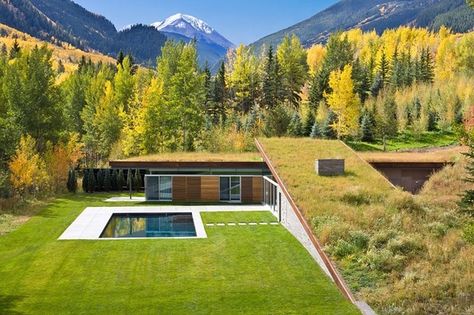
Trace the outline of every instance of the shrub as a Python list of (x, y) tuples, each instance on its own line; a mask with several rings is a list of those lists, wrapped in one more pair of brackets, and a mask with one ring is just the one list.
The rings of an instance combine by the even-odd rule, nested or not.
[(71, 169), (68, 173), (67, 187), (68, 191), (72, 193), (76, 193), (77, 189), (77, 181), (76, 174), (75, 170)]
[(368, 251), (365, 257), (366, 262), (369, 268), (373, 270), (385, 272), (399, 271), (399, 272), (403, 270), (405, 265), (406, 257), (399, 255), (394, 255), (392, 251), (385, 249), (380, 250), (372, 250)]
[(107, 192), (111, 191), (112, 187), (111, 179), (110, 170), (107, 169), (102, 171), (103, 173), (103, 190)]
[(93, 168), (92, 170), (91, 168), (87, 173), (88, 174), (87, 183), (87, 191), (88, 193), (92, 193), (95, 191), (96, 185), (96, 179)]
[(463, 236), (466, 241), (471, 244), (474, 244), (474, 222), (470, 222), (464, 227), (463, 232)]
[(381, 230), (373, 235), (370, 239), (369, 243), (369, 247), (377, 249), (380, 249), (386, 246), (387, 243), (391, 240), (397, 237), (397, 232), (393, 230)]
[(370, 238), (369, 237), (365, 232), (361, 231), (352, 231), (354, 232), (350, 232), (350, 240), (351, 244), (358, 248), (358, 249), (363, 250), (367, 249), (369, 242)]
[(88, 181), (89, 178), (88, 171), (86, 168), (83, 172), (82, 184), (82, 188), (83, 192), (89, 192), (88, 189), (89, 186)]
[(329, 248), (329, 252), (334, 256), (339, 258), (343, 258), (350, 255), (355, 253), (357, 251), (357, 247), (350, 243), (344, 240), (340, 239), (341, 240), (338, 240), (334, 246), (330, 246)]
[(390, 240), (387, 244), (387, 249), (391, 251), (392, 253), (397, 254), (409, 256), (414, 256), (418, 254), (421, 254), (425, 247), (420, 239), (416, 239), (409, 236), (403, 236)]
[(125, 180), (124, 173), (122, 169), (121, 168), (118, 172), (117, 179), (117, 183), (118, 191), (123, 191), (123, 189), (126, 183)]

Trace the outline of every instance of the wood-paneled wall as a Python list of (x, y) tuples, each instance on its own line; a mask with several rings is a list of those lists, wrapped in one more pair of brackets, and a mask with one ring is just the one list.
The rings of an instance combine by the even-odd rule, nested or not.
[(219, 193), (219, 189), (220, 181), (218, 176), (203, 176), (205, 177), (201, 177), (201, 200), (205, 202), (218, 202), (220, 198)]
[[(184, 202), (220, 202), (220, 180), (219, 176), (174, 176), (173, 179), (172, 189), (173, 193), (173, 201)], [(245, 203), (260, 203), (263, 199), (263, 181), (262, 177), (245, 176), (241, 178), (241, 200)]]

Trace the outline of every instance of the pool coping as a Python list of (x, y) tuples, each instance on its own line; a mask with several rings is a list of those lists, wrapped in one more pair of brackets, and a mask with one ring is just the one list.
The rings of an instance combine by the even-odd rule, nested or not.
[[(207, 238), (207, 236), (201, 216), (201, 212), (259, 211), (270, 211), (269, 207), (264, 205), (217, 205), (207, 206), (203, 205), (189, 206), (171, 206), (138, 206), (116, 207), (89, 207), (83, 210), (81, 214), (73, 221), (61, 235), (57, 240), (95, 240), (108, 241), (113, 240), (174, 239), (192, 239)], [(141, 213), (145, 214), (158, 213), (192, 213), (196, 231), (196, 236), (190, 237), (164, 237), (142, 238), (99, 238), (113, 214), (118, 214), (120, 213)]]

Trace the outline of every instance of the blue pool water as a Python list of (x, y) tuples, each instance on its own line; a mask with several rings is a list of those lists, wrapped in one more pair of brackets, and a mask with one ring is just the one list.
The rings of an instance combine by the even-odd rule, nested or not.
[(182, 237), (196, 237), (196, 232), (192, 213), (164, 213), (142, 214), (144, 213), (134, 214), (121, 213), (119, 214), (113, 214), (100, 237), (103, 238), (125, 238)]

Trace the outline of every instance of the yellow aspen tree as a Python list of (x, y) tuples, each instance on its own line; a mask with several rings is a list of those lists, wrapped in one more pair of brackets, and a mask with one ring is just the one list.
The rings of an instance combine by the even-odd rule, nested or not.
[(326, 54), (326, 49), (323, 45), (319, 44), (316, 44), (309, 48), (307, 52), (307, 61), (310, 75), (313, 76), (319, 71), (322, 65), (323, 60)]
[(338, 138), (357, 134), (359, 125), (360, 107), (360, 99), (354, 91), (354, 84), (352, 78), (352, 65), (346, 65), (342, 71), (339, 70), (331, 72), (329, 80), (329, 85), (332, 92), (325, 94), (328, 106), (338, 116), (332, 127), (336, 132)]
[(10, 178), (12, 185), (17, 192), (22, 196), (37, 191), (48, 182), (48, 176), (45, 170), (45, 164), (36, 150), (36, 141), (29, 135), (21, 138), (20, 143), (13, 158), (9, 164)]

